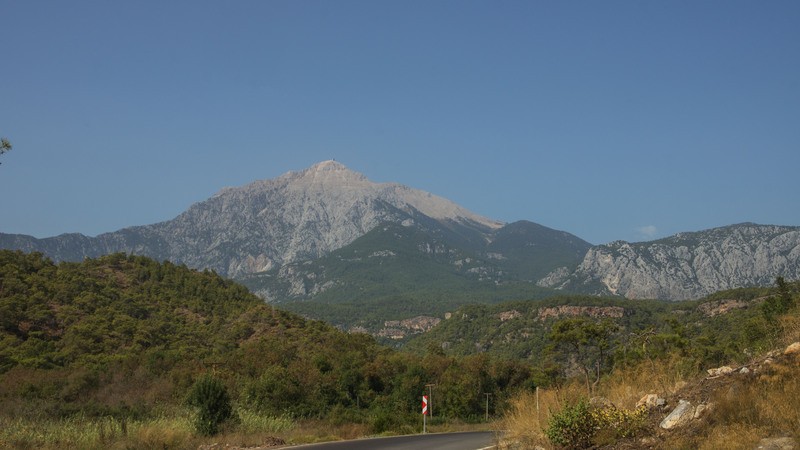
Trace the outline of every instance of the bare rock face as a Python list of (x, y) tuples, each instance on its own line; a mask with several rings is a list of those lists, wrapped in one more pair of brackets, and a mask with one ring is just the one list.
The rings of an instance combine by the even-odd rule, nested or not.
[(800, 227), (793, 227), (741, 224), (698, 232), (678, 234), (672, 237), (652, 242), (634, 243), (620, 241), (594, 247), (588, 253), (571, 278), (560, 286), (567, 288), (576, 288), (582, 285), (600, 285), (599, 293), (607, 293), (633, 298), (650, 298), (672, 300), (696, 299), (718, 291), (737, 287), (773, 284), (776, 277), (781, 276), (790, 279), (800, 279)]
[(335, 161), (324, 161), (300, 172), (290, 172), (276, 179), (258, 181), (242, 187), (224, 189), (207, 201), (196, 204), (176, 219), (154, 226), (173, 243), (171, 253), (193, 267), (212, 267), (231, 277), (269, 270), (277, 265), (317, 258), (350, 243), (384, 221), (401, 222), (420, 214), (436, 219), (467, 223), (488, 230), (501, 227), (501, 223), (476, 215), (441, 197), (393, 183), (375, 183)]
[(209, 199), (195, 204), (172, 220), (152, 225), (132, 227), (91, 238), (80, 235), (62, 236), (40, 240), (25, 236), (13, 235), (0, 236), (0, 247), (42, 251), (55, 260), (76, 260), (116, 252), (134, 253), (185, 264), (195, 268), (209, 268), (233, 278), (269, 270), (293, 262), (317, 258), (348, 244), (385, 221), (401, 223), (419, 218), (460, 224), (487, 233), (502, 227), (502, 223), (477, 215), (443, 198), (395, 183), (375, 183), (335, 161), (325, 161), (299, 172), (290, 172), (274, 179), (257, 181), (242, 187), (224, 189)]

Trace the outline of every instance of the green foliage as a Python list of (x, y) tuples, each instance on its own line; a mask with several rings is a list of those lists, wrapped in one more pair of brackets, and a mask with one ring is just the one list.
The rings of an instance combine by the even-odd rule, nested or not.
[[(492, 412), (500, 411), (512, 392), (530, 385), (531, 370), (525, 363), (501, 361), (487, 356), (456, 358), (440, 352), (423, 357), (382, 347), (367, 335), (343, 333), (329, 325), (271, 308), (244, 288), (209, 272), (199, 272), (166, 262), (159, 263), (147, 258), (119, 254), (77, 263), (55, 264), (39, 255), (0, 250), (0, 417), (114, 417), (120, 420), (147, 419), (165, 408), (180, 410), (181, 400), (197, 393), (199, 375), (213, 364), (220, 381), (224, 380), (230, 400), (236, 399), (249, 424), (238, 422), (230, 427), (252, 426), (252, 417), (282, 418), (282, 423), (302, 418), (338, 421), (354, 420), (369, 424), (376, 430), (409, 431), (419, 420), (419, 402), (426, 383), (452, 380), (452, 384), (442, 383), (434, 390), (434, 409), (444, 417), (466, 419), (483, 416), (482, 392), (493, 392)], [(214, 424), (207, 414), (201, 424)]]
[[(656, 301), (639, 301), (605, 297), (573, 296), (561, 296), (547, 299), (509, 302), (492, 305), (469, 305), (454, 311), (450, 319), (443, 321), (430, 332), (413, 337), (404, 348), (410, 351), (425, 352), (428, 348), (444, 346), (445, 352), (450, 355), (467, 355), (485, 352), (507, 359), (524, 360), (538, 368), (547, 363), (546, 350), (552, 343), (550, 337), (552, 325), (561, 318), (539, 315), (544, 308), (577, 307), (620, 307), (625, 311), (622, 317), (613, 319), (610, 325), (620, 327), (619, 334), (641, 329), (651, 325), (668, 313), (673, 304)], [(503, 313), (514, 312), (513, 318), (503, 318)]]
[(592, 413), (589, 403), (584, 399), (580, 399), (576, 404), (568, 404), (560, 411), (552, 415), (545, 430), (545, 434), (550, 441), (555, 445), (562, 446), (568, 449), (583, 449), (591, 447), (593, 439), (597, 431), (598, 423), (596, 415)]
[(778, 316), (787, 312), (795, 305), (795, 301), (792, 296), (789, 285), (783, 277), (777, 277), (776, 284), (777, 292), (773, 295), (768, 296), (762, 305), (762, 311), (767, 320), (773, 320)]
[[(435, 383), (431, 405), (437, 419), (483, 420), (486, 392), (491, 394), (490, 415), (501, 414), (515, 392), (542, 384), (559, 383), (570, 356), (543, 358), (544, 349), (555, 342), (575, 342), (584, 367), (609, 371), (613, 366), (678, 354), (690, 370), (746, 359), (753, 352), (771, 345), (778, 322), (767, 320), (759, 304), (771, 295), (788, 296), (795, 304), (799, 284), (789, 282), (761, 294), (743, 293), (745, 307), (710, 317), (699, 307), (707, 302), (672, 303), (575, 296), (492, 305), (464, 306), (430, 332), (408, 343), (408, 352), (381, 347), (368, 335), (343, 333), (330, 325), (271, 308), (244, 288), (209, 271), (197, 272), (180, 265), (120, 254), (74, 263), (55, 264), (38, 254), (0, 251), (0, 417), (112, 417), (116, 420), (148, 419), (166, 408), (179, 409), (203, 371), (213, 363), (231, 398), (252, 417), (281, 418), (281, 424), (300, 418), (361, 421), (376, 430), (404, 431), (419, 420), (419, 403), (426, 384)], [(609, 321), (573, 320), (557, 326), (559, 319), (540, 316), (541, 308), (559, 308), (572, 305), (623, 307), (624, 314)], [(738, 290), (714, 301), (736, 298)], [(501, 313), (515, 311), (512, 318), (501, 319)]]
[(221, 425), (233, 416), (233, 410), (227, 390), (224, 385), (220, 380), (209, 375), (204, 375), (195, 382), (187, 396), (186, 401), (188, 405), (196, 409), (195, 424), (195, 428), (198, 433), (208, 436), (214, 435), (218, 433)]
[(608, 369), (611, 349), (613, 344), (614, 334), (619, 330), (618, 326), (609, 320), (595, 321), (582, 317), (561, 319), (552, 326), (549, 338), (552, 343), (551, 349), (559, 354), (563, 360), (575, 359), (580, 366), (584, 374), (588, 389), (590, 373), (595, 372), (595, 383), (599, 382), (601, 374)]
[(601, 407), (592, 407), (584, 397), (573, 404), (568, 404), (561, 410), (552, 415), (545, 430), (545, 435), (555, 445), (568, 449), (584, 449), (598, 445), (612, 443), (618, 439), (632, 437), (645, 426), (648, 413), (646, 407), (641, 407), (634, 410), (628, 410), (609, 405)]
[(10, 142), (5, 138), (0, 138), (0, 155), (4, 154), (12, 149), (12, 146)]
[[(243, 284), (255, 291), (266, 288), (281, 299), (280, 307), (310, 317), (316, 318), (346, 329), (360, 325), (373, 332), (382, 328), (384, 321), (402, 319), (419, 315), (440, 315), (471, 303), (493, 303), (521, 298), (542, 298), (555, 295), (555, 291), (539, 287), (532, 282), (560, 265), (577, 265), (580, 257), (560, 250), (558, 244), (546, 250), (536, 247), (540, 253), (514, 254), (512, 262), (481, 257), (485, 241), (478, 245), (467, 242), (469, 237), (451, 235), (453, 231), (441, 230), (433, 233), (421, 230), (417, 227), (387, 223), (377, 227), (351, 244), (311, 263), (297, 264), (293, 269), (309, 292), (313, 286), (328, 284), (326, 289), (315, 294), (312, 301), (307, 301), (309, 296), (290, 293), (296, 289), (275, 273), (258, 274), (243, 280)], [(513, 229), (502, 240), (504, 253), (511, 248), (524, 249), (533, 247), (515, 244)], [(505, 265), (517, 267), (522, 272), (511, 273)], [(568, 261), (555, 255), (562, 254)]]

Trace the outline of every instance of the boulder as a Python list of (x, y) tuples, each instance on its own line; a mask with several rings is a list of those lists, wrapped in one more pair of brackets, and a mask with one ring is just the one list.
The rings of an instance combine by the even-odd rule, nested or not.
[(800, 342), (795, 342), (788, 346), (784, 351), (784, 355), (799, 354), (800, 354)]
[(721, 367), (712, 369), (708, 369), (707, 372), (709, 375), (709, 377), (716, 377), (729, 374), (735, 371), (734, 370), (734, 369), (729, 366), (723, 366)]
[(663, 419), (659, 426), (663, 429), (668, 430), (684, 425), (693, 419), (695, 412), (695, 407), (689, 402), (685, 400), (680, 400), (679, 403), (671, 413), (667, 417)]
[(699, 404), (695, 409), (692, 419), (699, 419), (703, 415), (709, 410), (710, 410), (711, 406), (707, 404)]
[(664, 406), (666, 402), (665, 399), (661, 398), (656, 394), (647, 394), (638, 401), (636, 405), (636, 409), (642, 406), (646, 406), (649, 409), (655, 408)]

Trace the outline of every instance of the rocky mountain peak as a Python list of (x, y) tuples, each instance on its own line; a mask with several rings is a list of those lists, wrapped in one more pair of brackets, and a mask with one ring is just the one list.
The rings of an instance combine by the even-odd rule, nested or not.
[(317, 163), (306, 169), (299, 172), (290, 172), (284, 175), (290, 183), (311, 186), (324, 186), (345, 188), (350, 187), (355, 188), (359, 187), (363, 188), (373, 183), (362, 174), (349, 169), (343, 164), (334, 160), (328, 160)]
[(384, 222), (428, 221), (432, 219), (442, 223), (455, 223), (481, 235), (499, 227), (500, 223), (473, 213), (443, 198), (395, 183), (376, 183), (334, 160), (327, 160), (297, 172), (289, 172), (276, 178), (256, 181), (240, 187), (225, 188), (209, 199), (196, 203), (174, 219), (156, 224), (128, 228), (75, 242), (62, 240), (39, 241), (11, 236), (2, 238), (0, 245), (31, 250), (44, 250), (57, 259), (80, 260), (87, 256), (95, 256), (120, 251), (145, 255), (182, 263), (194, 268), (210, 268), (225, 276), (236, 277), (272, 270), (285, 264), (316, 259), (350, 243)]

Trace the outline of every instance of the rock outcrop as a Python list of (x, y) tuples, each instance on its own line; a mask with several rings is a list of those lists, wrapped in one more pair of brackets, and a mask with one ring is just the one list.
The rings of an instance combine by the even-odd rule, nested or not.
[(649, 298), (671, 300), (697, 299), (718, 291), (740, 287), (772, 285), (778, 275), (790, 280), (800, 278), (800, 227), (771, 226), (746, 223), (697, 232), (683, 233), (657, 241), (638, 243), (616, 242), (591, 248), (577, 269), (570, 277), (554, 286), (564, 289), (591, 291), (600, 294), (620, 295), (629, 298)]

